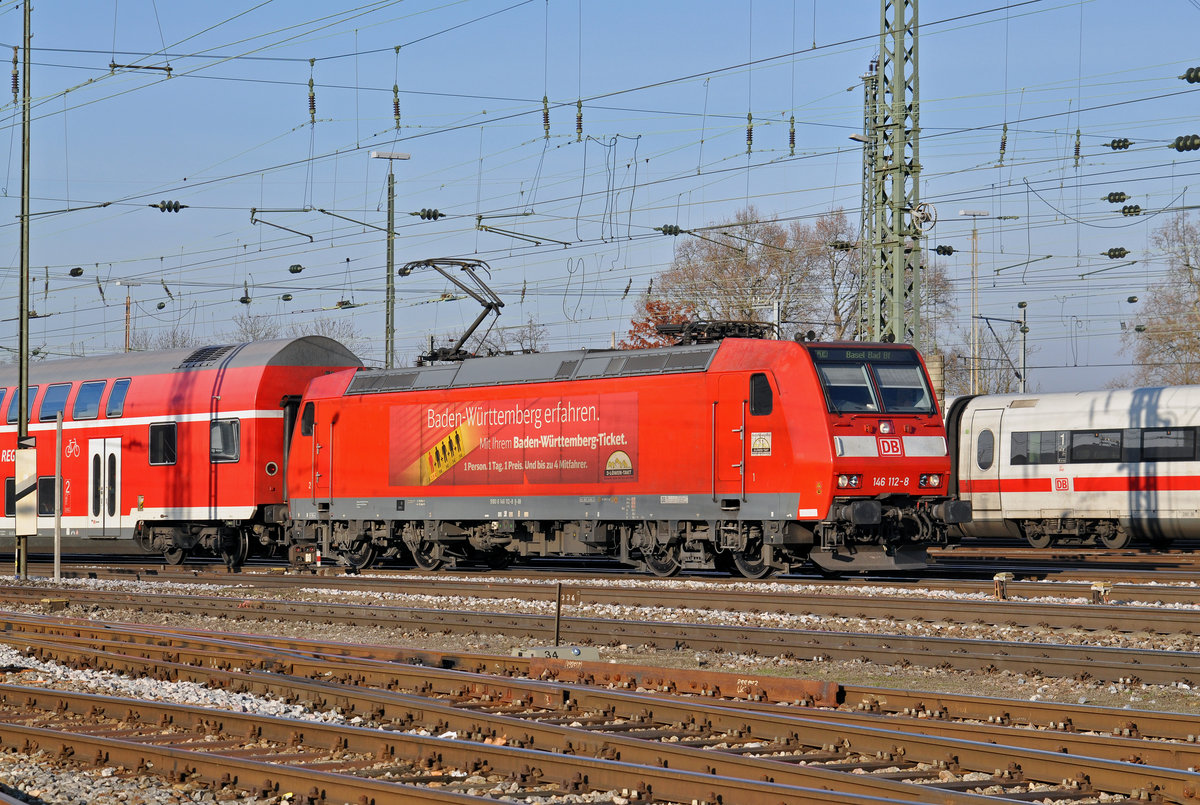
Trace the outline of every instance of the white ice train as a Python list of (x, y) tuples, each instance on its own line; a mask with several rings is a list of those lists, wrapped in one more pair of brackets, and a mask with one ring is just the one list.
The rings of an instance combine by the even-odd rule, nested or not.
[(1175, 538), (1200, 538), (1200, 385), (1064, 393), (989, 395), (957, 398), (947, 402), (946, 415), (952, 465), (951, 492), (972, 503), (973, 520), (958, 527), (966, 537), (1021, 537), (1037, 548), (1060, 544), (1093, 544), (1116, 549), (1132, 544), (1161, 545)]

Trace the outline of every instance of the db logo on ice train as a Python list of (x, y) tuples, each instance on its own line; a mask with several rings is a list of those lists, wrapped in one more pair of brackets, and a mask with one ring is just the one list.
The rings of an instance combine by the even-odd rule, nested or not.
[(902, 456), (903, 454), (902, 442), (900, 438), (894, 437), (880, 437), (878, 440), (878, 452), (881, 457)]
[(1069, 491), (1070, 489), (1069, 478), (1055, 478), (1054, 481), (1055, 491)]

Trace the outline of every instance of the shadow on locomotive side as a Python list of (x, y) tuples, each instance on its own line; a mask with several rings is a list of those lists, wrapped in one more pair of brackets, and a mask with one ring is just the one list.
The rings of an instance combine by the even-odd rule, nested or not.
[[(30, 432), (37, 438), (40, 528), (30, 550), (49, 551), (54, 510), (55, 417), (63, 413), (63, 546), (68, 553), (128, 553), (132, 544), (177, 563), (196, 550), (217, 553), (233, 568), (252, 555), (286, 555), (297, 565), (315, 557), (362, 570), (381, 558), (399, 558), (429, 570), (472, 562), (498, 568), (529, 557), (607, 557), (661, 576), (696, 570), (724, 570), (753, 579), (811, 564), (831, 573), (920, 568), (928, 546), (945, 544), (949, 528), (969, 521), (971, 503), (949, 497), (951, 461), (943, 422), (921, 356), (908, 345), (765, 340), (741, 325), (732, 330), (710, 323), (685, 330), (677, 346), (628, 351), (590, 350), (483, 357), (395, 370), (366, 369), (343, 345), (322, 336), (33, 364)], [(16, 369), (0, 374), (8, 415), (0, 466), (9, 494), (0, 534), (13, 534)]]

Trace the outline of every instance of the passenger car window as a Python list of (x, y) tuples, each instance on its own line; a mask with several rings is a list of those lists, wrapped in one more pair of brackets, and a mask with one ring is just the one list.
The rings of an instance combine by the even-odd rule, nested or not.
[(1071, 462), (1118, 462), (1121, 458), (1122, 431), (1117, 430), (1111, 431), (1076, 431), (1071, 434)]
[(76, 397), (72, 413), (73, 419), (78, 420), (96, 419), (99, 415), (100, 404), (107, 381), (100, 380), (98, 381), (89, 381), (82, 383)]
[(750, 379), (750, 415), (767, 415), (773, 412), (773, 393), (767, 376), (762, 373), (753, 373)]
[(227, 420), (213, 420), (210, 425), (210, 462), (215, 463), (230, 463), (239, 461), (240, 451), (240, 420), (235, 419)]
[[(14, 389), (14, 393), (10, 399), (10, 403), (7, 415), (7, 424), (13, 424), (18, 421), (19, 395), (18, 391)], [(27, 422), (32, 421), (33, 405), (37, 394), (38, 386), (28, 386), (27, 393), (28, 404), (27, 411)]]
[(54, 476), (44, 476), (37, 479), (37, 502), (38, 516), (53, 516), (55, 512), (55, 480)]
[(154, 465), (172, 465), (176, 463), (176, 443), (177, 435), (176, 422), (154, 423), (149, 425), (149, 464)]
[(994, 464), (994, 453), (995, 439), (992, 430), (985, 429), (979, 433), (977, 441), (977, 464), (980, 470), (987, 470)]
[(121, 417), (126, 398), (131, 382), (131, 378), (123, 378), (115, 381), (111, 390), (106, 408), (106, 417), (110, 418)]
[(42, 422), (55, 421), (59, 413), (65, 412), (66, 402), (71, 389), (71, 383), (48, 385), (42, 400), (39, 413), (38, 420)]

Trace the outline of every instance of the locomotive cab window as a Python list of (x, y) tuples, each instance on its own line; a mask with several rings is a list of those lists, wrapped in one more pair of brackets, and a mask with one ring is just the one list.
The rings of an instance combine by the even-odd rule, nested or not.
[(115, 381), (110, 392), (105, 414), (107, 418), (116, 418), (122, 416), (126, 398), (131, 382), (131, 378), (123, 378)]
[(315, 411), (313, 402), (307, 402), (303, 409), (300, 426), (301, 428), (301, 436), (311, 437), (314, 431), (315, 417)]
[(71, 388), (71, 383), (48, 385), (40, 407), (38, 419), (41, 422), (56, 421), (58, 413), (65, 413), (66, 404)]
[(177, 428), (174, 422), (154, 423), (149, 425), (149, 464), (154, 465), (175, 465), (177, 458)]
[[(7, 414), (7, 424), (14, 424), (17, 422), (19, 413), (19, 391), (15, 390), (11, 398)], [(27, 422), (32, 421), (33, 406), (38, 390), (38, 386), (34, 385), (28, 387), (27, 392)]]
[(772, 413), (773, 407), (773, 393), (767, 376), (762, 373), (753, 373), (750, 379), (750, 415), (768, 415)]
[(866, 365), (821, 364), (818, 368), (831, 408), (836, 412), (860, 412), (864, 411), (879, 412), (879, 407), (872, 384), (870, 382)]
[(99, 415), (101, 399), (107, 382), (99, 379), (99, 381), (89, 381), (82, 383), (76, 397), (72, 412), (72, 419), (79, 420), (96, 419)]
[(995, 446), (995, 438), (993, 433), (990, 429), (985, 429), (979, 433), (977, 444), (977, 464), (980, 470), (986, 470), (990, 469), (994, 462)]
[(227, 463), (238, 462), (240, 455), (240, 420), (236, 419), (213, 420), (210, 425), (210, 462), (215, 463)]
[(885, 411), (890, 413), (930, 415), (934, 411), (931, 394), (924, 380), (924, 375), (918, 363), (909, 365), (875, 365), (874, 369)]

